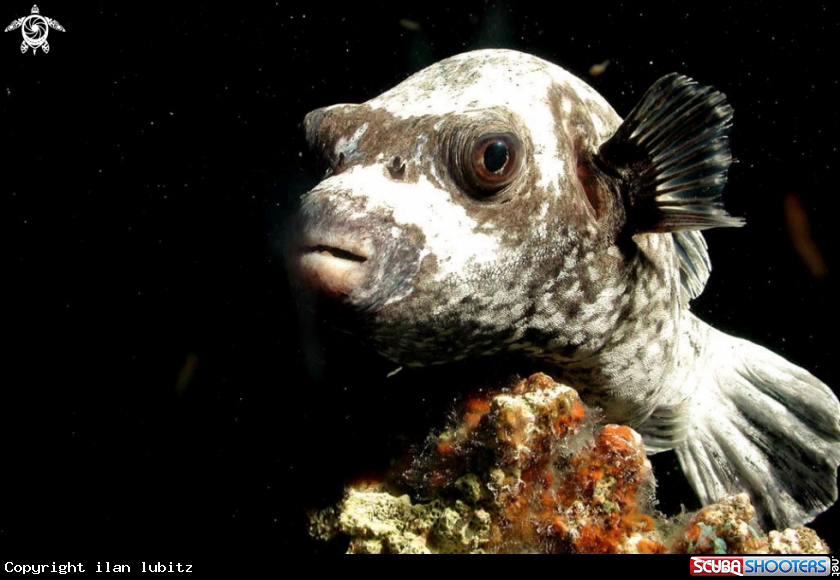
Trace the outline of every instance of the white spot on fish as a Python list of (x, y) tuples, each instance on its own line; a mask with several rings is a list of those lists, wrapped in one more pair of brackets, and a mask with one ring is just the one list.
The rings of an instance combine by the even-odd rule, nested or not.
[[(363, 219), (373, 213), (389, 212), (399, 226), (417, 226), (425, 237), (425, 244), (420, 255), (435, 255), (438, 259), (438, 270), (434, 277), (436, 281), (466, 276), (473, 267), (495, 262), (501, 249), (498, 236), (480, 232), (479, 224), (469, 216), (463, 207), (451, 201), (449, 193), (434, 186), (426, 177), (421, 175), (416, 183), (395, 182), (386, 177), (379, 166), (374, 165), (368, 167), (354, 166), (321, 184), (328, 187), (351, 191), (353, 199), (363, 199), (366, 206), (350, 215), (351, 219)], [(461, 297), (469, 294), (469, 289), (457, 292)]]

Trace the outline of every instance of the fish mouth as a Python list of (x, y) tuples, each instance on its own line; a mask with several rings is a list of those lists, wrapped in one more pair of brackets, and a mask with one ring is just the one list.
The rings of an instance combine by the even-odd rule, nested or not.
[(355, 291), (362, 287), (371, 267), (371, 258), (373, 253), (361, 245), (344, 240), (334, 240), (308, 240), (299, 247), (297, 264), (300, 275), (305, 284), (318, 293), (327, 297), (343, 301), (351, 297)]
[(363, 263), (367, 261), (367, 257), (342, 248), (321, 244), (318, 244), (310, 246), (306, 246), (301, 250), (305, 254), (312, 253), (331, 257), (338, 260), (343, 260), (352, 262)]

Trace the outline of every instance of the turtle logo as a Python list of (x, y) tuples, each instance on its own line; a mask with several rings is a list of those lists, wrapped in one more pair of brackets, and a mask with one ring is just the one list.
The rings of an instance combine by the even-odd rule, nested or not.
[(64, 32), (65, 30), (57, 21), (40, 15), (37, 5), (33, 5), (30, 15), (13, 21), (5, 30), (5, 32), (11, 31), (20, 27), (22, 29), (23, 41), (20, 48), (23, 54), (31, 47), (34, 55), (40, 47), (46, 55), (50, 49), (47, 39), (49, 27)]

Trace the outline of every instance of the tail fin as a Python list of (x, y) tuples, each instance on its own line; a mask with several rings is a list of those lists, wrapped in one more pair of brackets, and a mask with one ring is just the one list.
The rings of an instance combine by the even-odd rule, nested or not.
[(683, 469), (704, 505), (713, 502), (724, 495), (747, 491), (763, 525), (782, 529), (808, 522), (837, 500), (837, 467), (840, 462), (840, 404), (829, 388), (809, 373), (761, 347), (708, 328), (709, 362), (701, 372), (703, 376), (690, 405), (686, 438), (675, 448)]

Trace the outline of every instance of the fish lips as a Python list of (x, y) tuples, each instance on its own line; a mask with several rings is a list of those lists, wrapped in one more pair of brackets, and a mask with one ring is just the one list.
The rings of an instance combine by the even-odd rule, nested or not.
[(347, 301), (359, 290), (363, 288), (371, 270), (373, 253), (368, 244), (359, 244), (353, 238), (337, 235), (332, 232), (317, 233), (313, 232), (305, 236), (297, 246), (295, 254), (297, 272), (302, 283), (325, 297), (339, 301)]
[(407, 228), (398, 227), (390, 216), (368, 214), (358, 218), (347, 218), (346, 207), (321, 192), (317, 197), (305, 198), (297, 227), (296, 240), (293, 246), (291, 268), (301, 299), (305, 302), (312, 302), (364, 314), (376, 313), (387, 304), (397, 301), (412, 292), (412, 282), (420, 268), (422, 240)]

